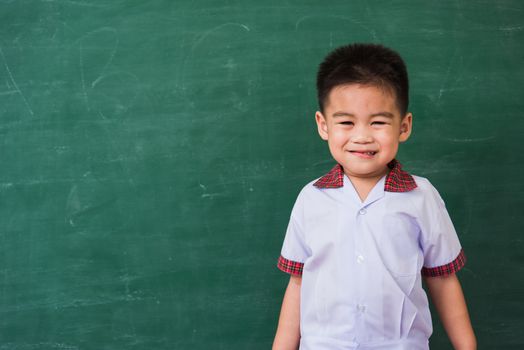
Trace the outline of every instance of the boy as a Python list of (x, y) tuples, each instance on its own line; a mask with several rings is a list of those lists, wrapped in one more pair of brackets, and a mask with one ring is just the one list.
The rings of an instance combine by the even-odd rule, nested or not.
[(476, 349), (476, 343), (460, 284), (455, 273), (464, 266), (465, 256), (441, 197), (427, 179), (411, 175), (403, 170), (395, 157), (400, 143), (408, 139), (412, 131), (412, 115), (408, 111), (408, 78), (405, 64), (397, 53), (380, 45), (355, 44), (339, 48), (328, 55), (320, 66), (317, 78), (318, 97), (320, 109), (315, 116), (320, 137), (328, 143), (330, 153), (338, 164), (327, 174), (302, 188), (293, 209), (277, 267), (291, 275), (284, 297), (273, 349), (330, 350), (362, 349), (413, 350), (429, 349), (428, 342), (432, 329), (427, 297), (422, 287), (421, 275), (425, 278), (428, 289), (450, 339), (455, 349)]

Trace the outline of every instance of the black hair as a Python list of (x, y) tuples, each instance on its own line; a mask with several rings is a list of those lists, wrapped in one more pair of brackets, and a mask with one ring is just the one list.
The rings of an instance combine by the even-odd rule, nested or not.
[(397, 105), (402, 116), (406, 115), (409, 102), (409, 81), (406, 66), (400, 55), (391, 49), (377, 44), (356, 43), (340, 47), (329, 53), (319, 67), (317, 75), (317, 94), (320, 111), (324, 111), (325, 103), (332, 89), (339, 85), (356, 84), (369, 85), (388, 89), (394, 93)]

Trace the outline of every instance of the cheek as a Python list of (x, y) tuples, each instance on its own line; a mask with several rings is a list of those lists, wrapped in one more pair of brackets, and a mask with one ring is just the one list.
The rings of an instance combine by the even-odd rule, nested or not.
[(385, 138), (381, 143), (383, 148), (384, 148), (393, 153), (393, 152), (397, 152), (398, 148), (398, 138), (394, 138), (388, 137), (389, 138)]
[(335, 139), (339, 140), (342, 139), (347, 138), (348, 134), (348, 131), (341, 127), (331, 127), (330, 130), (330, 136), (331, 136)]
[(347, 143), (348, 139), (348, 137), (347, 133), (341, 132), (338, 130), (336, 130), (331, 133), (330, 134), (330, 140), (332, 145), (335, 146), (341, 146)]
[(396, 132), (397, 131), (388, 130), (384, 130), (384, 132), (380, 132), (382, 133), (376, 135), (376, 137), (381, 143), (390, 145), (397, 144), (398, 144), (399, 140), (400, 131)]

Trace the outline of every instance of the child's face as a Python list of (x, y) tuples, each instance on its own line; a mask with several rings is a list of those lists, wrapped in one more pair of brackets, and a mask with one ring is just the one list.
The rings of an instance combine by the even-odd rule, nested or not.
[(322, 139), (327, 140), (331, 154), (336, 161), (343, 166), (345, 174), (351, 179), (363, 179), (378, 180), (388, 172), (387, 164), (395, 158), (400, 142), (405, 142), (409, 138), (412, 127), (412, 114), (401, 116), (393, 94), (383, 89), (373, 86), (353, 84), (337, 86), (331, 91), (326, 101), (324, 113), (316, 112), (316, 120), (319, 133)]

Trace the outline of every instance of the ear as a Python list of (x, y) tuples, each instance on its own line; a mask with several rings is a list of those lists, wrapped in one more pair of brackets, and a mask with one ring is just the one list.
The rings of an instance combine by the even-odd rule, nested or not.
[(328, 131), (326, 119), (320, 111), (317, 111), (315, 114), (316, 123), (317, 123), (318, 132), (321, 138), (326, 141), (328, 140)]
[(399, 140), (400, 142), (404, 142), (410, 137), (412, 129), (412, 115), (411, 113), (407, 113), (403, 118), (401, 121), (400, 128), (400, 135)]

